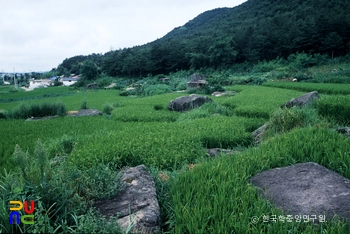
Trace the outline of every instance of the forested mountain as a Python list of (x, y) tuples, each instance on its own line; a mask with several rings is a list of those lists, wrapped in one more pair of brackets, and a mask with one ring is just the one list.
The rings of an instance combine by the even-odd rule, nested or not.
[(217, 68), (222, 67), (228, 67), (234, 63), (251, 62), (262, 60), (269, 60), (278, 57), (286, 58), (291, 54), (299, 52), (328, 54), (332, 56), (341, 56), (350, 52), (350, 1), (340, 0), (249, 0), (239, 6), (232, 8), (220, 8), (205, 12), (201, 14), (181, 27), (177, 27), (162, 38), (145, 45), (108, 52), (103, 55), (78, 56), (64, 60), (58, 67), (58, 72), (73, 72), (87, 59), (94, 61), (101, 71), (111, 76), (131, 76), (135, 77), (144, 76), (150, 73), (154, 75), (183, 69), (207, 67)]

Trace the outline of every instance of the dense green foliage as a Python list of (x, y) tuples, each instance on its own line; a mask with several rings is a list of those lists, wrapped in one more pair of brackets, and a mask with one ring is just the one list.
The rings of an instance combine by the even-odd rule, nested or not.
[[(162, 38), (147, 44), (108, 52), (103, 55), (99, 54), (94, 54), (87, 56), (77, 56), (66, 59), (59, 65), (56, 71), (60, 74), (69, 73), (77, 74), (86, 60), (91, 60), (103, 73), (113, 76), (145, 77), (148, 73), (155, 74), (165, 74), (179, 70), (198, 69), (208, 67), (216, 68), (229, 67), (237, 63), (271, 60), (278, 57), (287, 59), (289, 55), (304, 52), (308, 54), (324, 54), (332, 58), (345, 55), (350, 52), (350, 18), (348, 14), (350, 10), (350, 2), (340, 0), (307, 0), (303, 1), (295, 0), (278, 1), (266, 0), (249, 0), (239, 6), (232, 8), (219, 8), (202, 13), (184, 25), (174, 29)], [(313, 63), (306, 62), (302, 66), (309, 66)]]

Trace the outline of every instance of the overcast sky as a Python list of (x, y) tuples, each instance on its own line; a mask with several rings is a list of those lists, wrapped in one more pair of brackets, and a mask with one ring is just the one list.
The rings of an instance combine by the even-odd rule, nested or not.
[(13, 68), (17, 72), (46, 71), (58, 66), (64, 59), (77, 55), (86, 55), (94, 53), (105, 53), (109, 51), (147, 43), (162, 37), (176, 27), (181, 26), (205, 11), (221, 7), (234, 7), (246, 1), (244, 0), (0, 0), (0, 71), (13, 72)]

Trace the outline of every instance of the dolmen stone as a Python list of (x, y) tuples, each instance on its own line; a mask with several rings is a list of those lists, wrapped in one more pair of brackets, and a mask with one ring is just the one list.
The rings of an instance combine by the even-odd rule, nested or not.
[(293, 98), (290, 100), (285, 104), (281, 106), (281, 108), (286, 107), (286, 108), (290, 108), (294, 106), (302, 107), (310, 105), (313, 101), (320, 98), (320, 97), (317, 91), (313, 91), (313, 92), (308, 93), (296, 98)]
[(206, 96), (203, 96), (195, 94), (192, 94), (188, 96), (183, 96), (170, 101), (168, 105), (168, 110), (176, 111), (181, 112), (193, 109), (197, 107), (199, 107), (208, 102), (210, 102), (214, 101)]
[[(350, 221), (350, 180), (316, 163), (310, 162), (292, 165), (291, 166), (264, 171), (251, 178), (251, 183), (259, 188), (262, 197), (270, 200), (277, 208), (281, 208), (284, 212), (284, 215), (299, 215), (307, 217), (325, 217), (325, 220), (330, 220), (336, 215), (346, 221)], [(315, 222), (320, 221), (318, 218)]]
[(154, 178), (147, 172), (147, 168), (144, 164), (139, 166), (123, 170), (120, 174), (120, 180), (123, 184), (122, 188), (114, 198), (107, 200), (98, 201), (94, 204), (103, 216), (110, 217), (118, 213), (118, 224), (125, 230), (132, 225), (131, 229), (132, 233), (161, 233), (161, 228), (160, 211), (155, 185)]

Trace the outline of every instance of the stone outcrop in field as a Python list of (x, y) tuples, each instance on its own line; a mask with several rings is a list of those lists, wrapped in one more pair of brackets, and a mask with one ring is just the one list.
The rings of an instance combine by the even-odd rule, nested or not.
[(192, 94), (188, 96), (184, 96), (174, 99), (176, 100), (171, 100), (169, 104), (168, 105), (168, 109), (173, 111), (177, 111), (181, 112), (193, 109), (202, 105), (208, 102), (212, 102), (213, 100), (205, 96), (203, 96), (195, 94)]
[(285, 107), (290, 108), (294, 106), (302, 107), (310, 105), (313, 101), (320, 98), (318, 93), (317, 91), (313, 91), (313, 92), (308, 93), (296, 98), (293, 98), (287, 102), (287, 103), (281, 106), (281, 108)]
[(121, 190), (115, 198), (96, 202), (97, 209), (100, 210), (101, 214), (108, 217), (112, 216), (119, 213), (118, 222), (123, 229), (126, 229), (130, 226), (132, 226), (132, 233), (161, 233), (160, 221), (160, 210), (157, 198), (155, 184), (152, 176), (147, 172), (147, 168), (144, 164), (136, 167), (130, 168), (122, 171), (121, 174), (120, 180), (123, 186)]
[(285, 215), (291, 215), (295, 218), (296, 215), (301, 215), (307, 217), (317, 217), (319, 222), (320, 215), (330, 221), (336, 214), (346, 220), (350, 221), (350, 180), (318, 164), (312, 162), (308, 162), (282, 168), (277, 168), (261, 172), (257, 175), (251, 178), (251, 183), (259, 188), (263, 197), (268, 199), (279, 208), (283, 209)]

